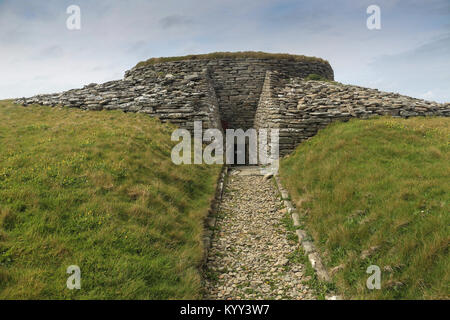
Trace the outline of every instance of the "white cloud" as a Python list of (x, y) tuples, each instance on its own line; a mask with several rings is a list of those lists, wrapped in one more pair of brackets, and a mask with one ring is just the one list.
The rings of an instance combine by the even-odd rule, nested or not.
[[(366, 7), (374, 1), (335, 0), (331, 6), (328, 0), (303, 1), (291, 0), (223, 0), (159, 1), (135, 0), (126, 1), (110, 0), (78, 0), (82, 15), (82, 31), (68, 31), (65, 26), (66, 8), (74, 1), (62, 0), (35, 1), (31, 0), (0, 0), (0, 69), (4, 76), (0, 78), (0, 98), (23, 96), (64, 90), (94, 82), (102, 82), (119, 78), (139, 61), (155, 56), (167, 56), (220, 51), (258, 50), (272, 52), (284, 52), (318, 56), (329, 60), (335, 71), (336, 80), (362, 85), (378, 86), (386, 90), (398, 90), (416, 96), (432, 90), (435, 99), (447, 99), (450, 80), (444, 76), (446, 64), (443, 69), (441, 59), (450, 61), (447, 52), (431, 51), (416, 55), (415, 59), (403, 54), (407, 52), (413, 52), (423, 44), (448, 32), (450, 27), (444, 13), (449, 3), (445, 0), (415, 1), (397, 0), (377, 0), (382, 10), (382, 31), (369, 31), (366, 27)], [(428, 66), (431, 71), (425, 77), (397, 76), (394, 72), (407, 74), (413, 64), (420, 74)], [(398, 67), (393, 60), (397, 56), (401, 58)]]

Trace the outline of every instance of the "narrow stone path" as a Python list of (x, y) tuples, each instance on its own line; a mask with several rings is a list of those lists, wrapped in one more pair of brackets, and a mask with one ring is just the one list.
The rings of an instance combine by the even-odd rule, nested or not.
[(259, 175), (257, 170), (249, 168), (241, 168), (230, 171), (222, 201), (219, 207), (216, 226), (205, 270), (205, 299), (315, 299), (312, 291), (304, 282), (308, 280), (304, 273), (305, 266), (298, 262), (298, 243), (286, 228), (285, 220), (289, 217), (282, 208), (282, 203), (272, 180), (264, 180), (263, 176)]

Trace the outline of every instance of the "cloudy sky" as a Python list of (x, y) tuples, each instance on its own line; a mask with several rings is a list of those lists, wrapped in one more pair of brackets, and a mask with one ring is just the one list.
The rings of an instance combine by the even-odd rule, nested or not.
[[(444, 102), (450, 102), (450, 0), (277, 0), (94, 0), (0, 0), (0, 99), (55, 92), (78, 87), (94, 82), (99, 83), (123, 77), (124, 71), (131, 68), (139, 61), (154, 57), (225, 51), (262, 51), (310, 55), (324, 58), (331, 62), (337, 81), (401, 93), (416, 97)], [(366, 25), (368, 5), (377, 4), (381, 9), (381, 30), (369, 30)], [(68, 30), (65, 23), (69, 16), (66, 11), (71, 4), (81, 7), (81, 30)]]

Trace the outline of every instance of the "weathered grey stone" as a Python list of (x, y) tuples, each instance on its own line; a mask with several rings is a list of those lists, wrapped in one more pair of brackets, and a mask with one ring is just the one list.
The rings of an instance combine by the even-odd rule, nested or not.
[(450, 116), (449, 104), (441, 104), (372, 89), (330, 82), (304, 81), (304, 77), (313, 72), (333, 81), (333, 70), (328, 63), (318, 61), (312, 62), (269, 59), (241, 58), (243, 59), (192, 60), (168, 62), (134, 68), (126, 72), (123, 80), (110, 81), (103, 84), (90, 84), (82, 88), (54, 94), (39, 95), (29, 98), (16, 99), (16, 103), (24, 105), (39, 104), (53, 107), (61, 105), (89, 110), (109, 110), (120, 109), (127, 112), (138, 112), (157, 117), (162, 121), (169, 121), (189, 130), (193, 130), (193, 120), (201, 120), (204, 129), (212, 128), (273, 129), (280, 130), (279, 152), (282, 157), (291, 152), (298, 144), (314, 135), (334, 120), (347, 120), (353, 117), (364, 119), (379, 115), (390, 115), (395, 117), (430, 116)]
[(229, 174), (222, 200), (219, 204), (217, 212), (217, 221), (205, 270), (205, 299), (315, 299), (315, 292), (305, 284), (307, 278), (304, 272), (305, 266), (291, 257), (298, 247), (298, 243), (290, 239), (286, 234), (290, 232), (282, 222), (285, 216), (279, 209), (281, 202), (272, 181), (265, 180), (262, 175), (255, 175), (250, 168), (244, 168), (235, 175)]
[(302, 246), (302, 247), (304, 251), (308, 254), (309, 253), (315, 252), (316, 251), (315, 247), (313, 243), (309, 241), (305, 241), (305, 240), (301, 242)]
[(329, 276), (327, 271), (322, 263), (322, 261), (319, 256), (317, 252), (313, 252), (313, 253), (308, 254), (308, 258), (312, 266), (315, 270), (318, 277), (321, 281), (329, 282), (331, 280)]

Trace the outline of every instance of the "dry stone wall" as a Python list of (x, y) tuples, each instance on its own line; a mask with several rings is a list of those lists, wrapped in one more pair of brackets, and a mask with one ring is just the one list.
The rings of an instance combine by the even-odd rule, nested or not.
[(151, 68), (137, 74), (128, 75), (124, 80), (113, 81), (102, 84), (90, 84), (81, 89), (70, 90), (62, 93), (42, 95), (15, 100), (20, 104), (27, 105), (36, 103), (51, 106), (61, 105), (89, 110), (121, 110), (127, 112), (136, 112), (143, 113), (160, 118), (163, 121), (169, 121), (183, 128), (192, 129), (194, 121), (201, 120), (205, 128), (220, 128), (219, 106), (209, 74), (206, 69), (198, 72), (180, 73), (169, 73), (157, 72)]
[(267, 70), (274, 70), (287, 77), (304, 77), (312, 73), (320, 75), (328, 79), (333, 80), (334, 76), (331, 66), (327, 63), (320, 62), (265, 59), (245, 58), (236, 59), (232, 58), (229, 59), (206, 59), (170, 62), (151, 65), (143, 67), (134, 68), (126, 73), (125, 79), (133, 79), (138, 78), (152, 70), (157, 73), (169, 74), (189, 74), (193, 72), (199, 73), (203, 70), (207, 70), (212, 82), (219, 104), (221, 119), (228, 128), (238, 128), (247, 129), (253, 127), (254, 119), (259, 99)]
[(315, 135), (319, 129), (323, 128), (333, 121), (339, 120), (346, 121), (351, 118), (367, 118), (372, 116), (383, 115), (406, 118), (416, 116), (450, 116), (450, 103), (442, 104), (409, 97), (394, 93), (384, 92), (374, 89), (323, 81), (308, 81), (298, 78), (285, 78), (282, 74), (275, 72), (267, 72), (263, 90), (255, 118), (255, 128), (278, 128), (280, 132), (280, 154), (285, 155), (292, 151), (299, 143)]
[(312, 136), (319, 130), (335, 120), (347, 120), (353, 117), (366, 118), (375, 115), (390, 115), (396, 117), (427, 116), (449, 116), (449, 104), (441, 104), (361, 87), (341, 84), (330, 81), (306, 81), (302, 79), (311, 74), (316, 74), (333, 81), (333, 70), (329, 64), (319, 60), (294, 61), (286, 59), (226, 58), (222, 59), (202, 59), (167, 62), (136, 67), (126, 72), (123, 80), (112, 81), (102, 84), (91, 84), (79, 89), (70, 90), (62, 93), (39, 95), (29, 98), (16, 99), (16, 103), (24, 105), (37, 104), (52, 106), (61, 105), (89, 110), (119, 110), (143, 113), (171, 122), (183, 128), (193, 130), (193, 123), (197, 120), (202, 121), (204, 128), (263, 129), (276, 128), (280, 130), (280, 155), (285, 155), (294, 149), (298, 144)]
[(304, 77), (312, 73), (318, 74), (328, 79), (334, 79), (333, 70), (329, 64), (321, 61), (301, 61), (247, 58), (232, 58), (228, 59), (205, 59), (168, 62), (136, 67), (126, 72), (123, 80), (113, 81), (103, 84), (93, 84), (80, 89), (70, 90), (64, 93), (48, 95), (40, 95), (30, 98), (17, 99), (17, 102), (24, 105), (35, 103), (54, 106), (63, 105), (91, 110), (118, 109), (129, 112), (142, 112), (158, 117), (163, 121), (170, 121), (184, 128), (192, 129), (193, 120), (202, 120), (207, 123), (206, 127), (219, 127), (217, 117), (219, 113), (222, 123), (229, 128), (240, 128), (247, 129), (252, 127), (260, 95), (267, 70), (275, 70), (286, 77)]

